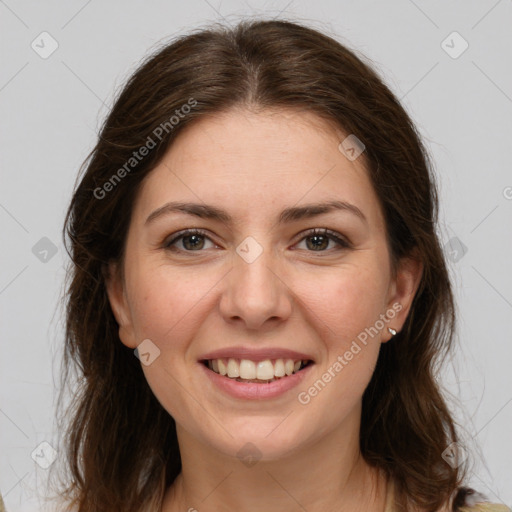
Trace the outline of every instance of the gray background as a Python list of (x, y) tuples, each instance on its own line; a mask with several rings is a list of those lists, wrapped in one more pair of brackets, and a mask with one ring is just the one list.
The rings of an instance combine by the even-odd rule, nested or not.
[[(142, 57), (159, 43), (212, 20), (235, 22), (242, 16), (286, 17), (321, 29), (368, 56), (411, 114), (432, 153), (439, 176), (442, 202), (440, 234), (449, 257), (460, 312), (458, 352), (443, 370), (444, 381), (453, 398), (456, 414), (467, 435), (464, 445), (473, 455), (472, 483), (495, 501), (512, 505), (512, 376), (509, 368), (512, 354), (512, 284), (511, 259), (512, 175), (510, 165), (512, 125), (512, 4), (511, 0), (453, 1), (394, 0), (389, 2), (316, 0), (245, 1), (193, 0), (188, 2), (88, 1), (47, 2), (0, 0), (1, 66), (0, 70), (1, 150), (0, 220), (2, 232), (0, 291), (1, 322), (0, 391), (0, 488), (9, 511), (43, 510), (37, 494), (49, 471), (41, 466), (52, 461), (52, 450), (44, 441), (59, 450), (59, 439), (54, 419), (60, 352), (63, 340), (62, 315), (59, 304), (66, 260), (61, 238), (62, 222), (79, 166), (93, 146), (101, 122), (107, 113), (116, 89), (123, 84)], [(59, 44), (55, 52), (47, 56), (52, 44)]]

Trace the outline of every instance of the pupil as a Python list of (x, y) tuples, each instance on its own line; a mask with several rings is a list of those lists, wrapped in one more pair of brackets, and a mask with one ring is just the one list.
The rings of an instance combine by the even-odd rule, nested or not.
[[(201, 241), (201, 236), (199, 235), (189, 235), (183, 239), (184, 244), (187, 249), (193, 248), (197, 248)], [(194, 240), (196, 241), (191, 244), (187, 244), (187, 240), (191, 240), (192, 239), (196, 239)], [(186, 246), (189, 245), (189, 247)]]
[[(187, 249), (194, 248), (202, 248), (204, 241), (201, 235), (189, 235), (183, 238), (184, 245)], [(328, 238), (322, 235), (314, 235), (307, 239), (312, 241), (312, 246), (309, 248), (317, 249), (321, 249), (326, 247), (326, 241), (328, 245)]]
[(328, 241), (326, 237), (322, 235), (314, 235), (310, 237), (310, 240), (314, 240), (315, 241), (313, 244), (313, 248), (317, 249), (320, 248), (325, 248), (325, 242)]

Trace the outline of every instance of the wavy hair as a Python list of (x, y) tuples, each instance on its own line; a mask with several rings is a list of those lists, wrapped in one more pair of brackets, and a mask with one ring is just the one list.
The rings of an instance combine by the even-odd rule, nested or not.
[[(366, 168), (384, 213), (392, 264), (414, 253), (423, 263), (423, 275), (403, 330), (389, 343), (382, 345), (375, 372), (363, 396), (360, 441), (361, 455), (395, 482), (397, 504), (403, 511), (414, 505), (434, 511), (447, 502), (462, 481), (462, 468), (453, 468), (441, 458), (444, 448), (458, 439), (454, 422), (436, 380), (438, 364), (452, 347), (456, 314), (448, 272), (436, 232), (438, 201), (432, 164), (413, 122), (387, 86), (365, 59), (327, 35), (292, 21), (244, 20), (231, 29), (217, 24), (175, 39), (146, 58), (122, 89), (103, 125), (96, 145), (85, 161), (66, 216), (64, 237), (71, 260), (66, 287), (66, 335), (63, 361), (65, 381), (73, 370), (77, 376), (76, 394), (67, 412), (68, 422), (65, 438), (68, 479), (63, 496), (79, 512), (159, 510), (166, 489), (182, 470), (174, 420), (155, 398), (132, 351), (122, 344), (105, 289), (106, 265), (111, 261), (121, 262), (132, 208), (141, 183), (157, 164), (180, 132), (199, 119), (237, 107), (258, 110), (284, 108), (311, 112), (364, 141)], [(126, 163), (165, 122), (168, 126), (149, 153), (127, 170)], [(169, 127), (171, 117), (192, 99), (198, 103), (175, 126)]]

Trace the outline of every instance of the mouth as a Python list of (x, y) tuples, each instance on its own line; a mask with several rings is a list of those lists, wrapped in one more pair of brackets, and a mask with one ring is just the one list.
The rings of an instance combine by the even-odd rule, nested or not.
[(247, 359), (225, 358), (202, 360), (201, 363), (208, 369), (217, 374), (238, 382), (265, 384), (269, 384), (298, 373), (305, 369), (305, 368), (314, 364), (312, 360), (302, 359), (267, 359), (259, 361), (254, 361)]

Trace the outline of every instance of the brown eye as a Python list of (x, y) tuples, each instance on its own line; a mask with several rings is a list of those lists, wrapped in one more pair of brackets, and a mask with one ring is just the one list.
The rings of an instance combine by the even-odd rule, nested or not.
[(308, 231), (301, 241), (306, 240), (306, 248), (314, 252), (327, 252), (325, 251), (329, 246), (329, 242), (334, 242), (338, 249), (343, 248), (347, 248), (350, 246), (348, 242), (342, 238), (335, 232), (325, 229), (319, 230), (315, 228), (315, 229)]
[[(164, 244), (164, 248), (174, 251), (194, 252), (199, 251), (205, 248), (205, 240), (210, 240), (203, 231), (195, 229), (197, 230), (186, 230), (180, 233)], [(176, 246), (177, 242), (181, 242), (181, 247)]]
[(204, 237), (201, 235), (192, 234), (192, 235), (183, 236), (182, 238), (183, 246), (188, 250), (202, 249), (204, 245)]

